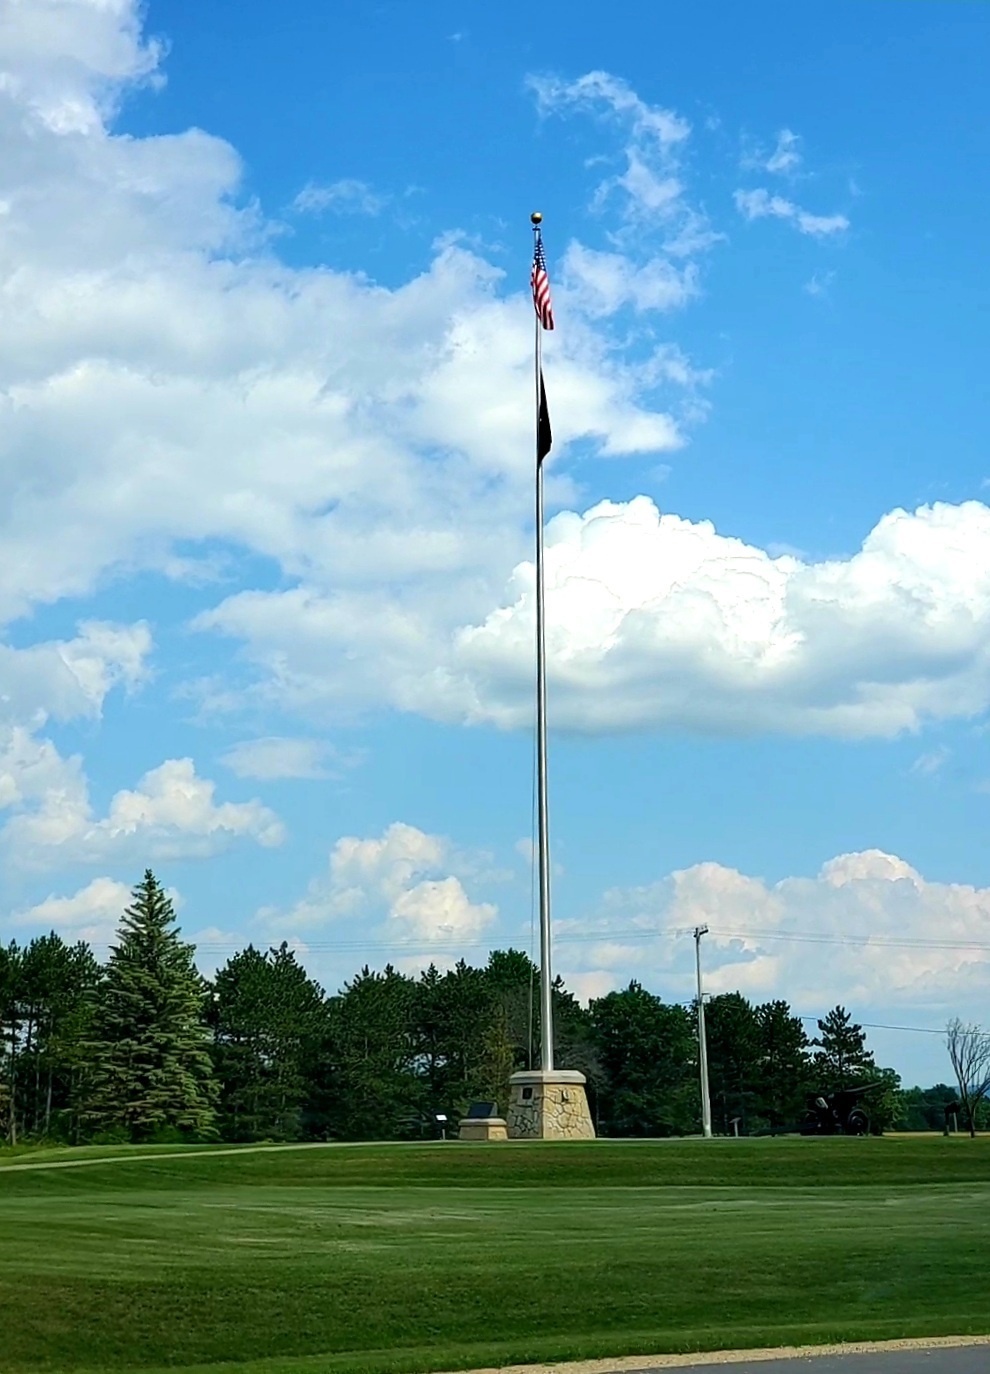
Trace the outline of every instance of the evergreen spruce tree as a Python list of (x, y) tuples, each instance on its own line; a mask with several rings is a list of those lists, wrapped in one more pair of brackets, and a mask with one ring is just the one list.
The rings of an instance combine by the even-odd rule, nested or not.
[(772, 1130), (793, 1126), (804, 1115), (807, 1099), (814, 1085), (814, 1073), (809, 1053), (809, 1042), (800, 1017), (793, 1014), (787, 1002), (779, 999), (760, 1005), (756, 1010), (759, 1041), (759, 1064), (756, 1082), (755, 1114)]
[(478, 1066), (480, 1091), (482, 1096), (495, 1102), (500, 1112), (506, 1113), (510, 1094), (510, 1079), (514, 1065), (514, 1048), (510, 1033), (508, 1015), (504, 1006), (496, 1001), (488, 1011), (481, 1049), (481, 1058)]
[(741, 1133), (747, 1133), (754, 1102), (760, 1055), (758, 1022), (755, 1010), (746, 998), (737, 992), (719, 994), (706, 1003), (706, 1022), (710, 1094), (715, 1134), (732, 1135), (734, 1118), (739, 1118)]
[(395, 1138), (422, 1116), (423, 1087), (415, 1072), (417, 1057), (416, 1030), (416, 982), (388, 965), (382, 973), (372, 972), (367, 965), (327, 1004), (328, 1033), (321, 1057), (322, 1080), (316, 1086), (324, 1101), (323, 1134), (328, 1138), (370, 1140)]
[(497, 1001), (505, 1011), (509, 1037), (513, 1046), (513, 1070), (531, 1069), (539, 1063), (538, 1045), (539, 1037), (539, 970), (527, 954), (511, 949), (491, 951), (486, 969), (486, 980)]
[(21, 1006), (23, 953), (14, 942), (6, 947), (0, 945), (0, 1128), (2, 1135), (11, 1145), (17, 1145), (20, 1126), (20, 1117), (18, 1061), (21, 1035)]
[(18, 1076), (21, 1082), (20, 1112), (24, 1129), (34, 1138), (75, 1138), (73, 1108), (80, 1068), (92, 1038), (90, 1031), (94, 1008), (94, 992), (100, 981), (100, 967), (89, 946), (82, 942), (69, 947), (55, 931), (33, 939), (22, 953), (22, 985), (21, 1014), (24, 1031)]
[(173, 1132), (199, 1136), (213, 1128), (215, 1091), (207, 1033), (202, 1017), (206, 986), (194, 966), (193, 947), (179, 941), (172, 904), (152, 872), (147, 870), (125, 913), (98, 995), (91, 1071), (85, 1088), (82, 1121), (91, 1132), (118, 1132), (138, 1143)]
[(817, 1048), (814, 1058), (815, 1069), (822, 1091), (836, 1091), (877, 1076), (874, 1056), (866, 1047), (866, 1036), (861, 1026), (853, 1022), (847, 1010), (838, 1005), (817, 1023), (820, 1035), (811, 1042)]
[(220, 1129), (224, 1138), (234, 1140), (270, 1139), (296, 1140), (306, 1133), (305, 1115), (310, 1091), (309, 1073), (326, 1033), (326, 1008), (322, 992), (284, 942), (264, 955), (252, 946), (234, 956), (216, 976), (211, 1016), (214, 1032), (213, 1058), (220, 1091)]
[(633, 980), (625, 990), (612, 992), (590, 1004), (590, 1013), (597, 1037), (602, 1084), (597, 1097), (598, 1117), (601, 1134), (611, 1136), (669, 1136), (697, 1129), (699, 1098), (694, 1017), (684, 1006), (667, 1004)]

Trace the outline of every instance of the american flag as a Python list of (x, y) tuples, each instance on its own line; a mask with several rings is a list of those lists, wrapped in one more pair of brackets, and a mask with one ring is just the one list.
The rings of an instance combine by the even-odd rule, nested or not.
[(531, 277), (531, 283), (535, 310), (543, 328), (547, 330), (553, 330), (554, 324), (549, 281), (542, 242), (542, 236), (538, 233), (535, 238), (534, 256)]

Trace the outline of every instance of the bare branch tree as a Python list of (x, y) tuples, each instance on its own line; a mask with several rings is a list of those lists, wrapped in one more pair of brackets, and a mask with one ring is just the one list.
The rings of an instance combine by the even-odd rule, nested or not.
[(964, 1023), (958, 1018), (954, 1018), (947, 1025), (947, 1047), (959, 1088), (960, 1100), (965, 1110), (971, 1137), (975, 1137), (975, 1113), (979, 1102), (990, 1094), (990, 1033), (983, 1031), (979, 1026)]

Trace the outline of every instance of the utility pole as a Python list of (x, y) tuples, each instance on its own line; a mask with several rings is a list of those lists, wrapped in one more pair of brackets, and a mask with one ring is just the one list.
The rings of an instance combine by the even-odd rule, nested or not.
[(712, 1138), (712, 1133), (705, 1015), (701, 963), (701, 937), (709, 931), (708, 925), (700, 925), (695, 928), (697, 991), (699, 1060), (702, 1113), (702, 1126), (704, 1138)]

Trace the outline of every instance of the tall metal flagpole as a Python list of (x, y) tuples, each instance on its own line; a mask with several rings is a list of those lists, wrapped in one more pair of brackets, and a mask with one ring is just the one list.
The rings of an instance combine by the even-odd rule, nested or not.
[[(587, 1102), (585, 1075), (576, 1069), (558, 1070), (554, 1067), (554, 1031), (553, 1027), (548, 782), (543, 463), (552, 446), (553, 441), (542, 375), (542, 331), (554, 329), (550, 287), (541, 239), (542, 213), (532, 212), (534, 243), (531, 283), (535, 313), (534, 379), (535, 387), (535, 466), (537, 773), (537, 808), (541, 974), (540, 1019), (540, 1066), (510, 1074), (510, 1097), (505, 1124), (496, 1119), (486, 1124), (493, 1130), (501, 1129), (514, 1139), (591, 1139), (595, 1134)], [(462, 1138), (477, 1138), (477, 1123), (467, 1123)], [(505, 1138), (491, 1134), (486, 1139)]]
[[(547, 715), (545, 621), (544, 535), (544, 501), (543, 468), (540, 451), (540, 427), (542, 364), (542, 325), (538, 315), (535, 321), (535, 428), (536, 460), (535, 504), (536, 550), (537, 759), (538, 855), (541, 965), (541, 1070), (546, 1072), (554, 1069), (554, 1035), (553, 1030), (549, 836), (548, 816)], [(539, 241), (541, 233), (542, 214), (535, 212), (531, 216), (534, 234)]]

